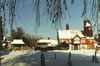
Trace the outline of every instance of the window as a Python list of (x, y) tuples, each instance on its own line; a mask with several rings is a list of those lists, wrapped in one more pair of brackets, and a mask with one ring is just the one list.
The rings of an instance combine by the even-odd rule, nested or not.
[(91, 26), (90, 28), (89, 26), (89, 30), (92, 30)]
[(94, 40), (89, 40), (91, 44), (92, 42), (93, 44)]
[(86, 40), (82, 39), (81, 42), (82, 43), (86, 43)]

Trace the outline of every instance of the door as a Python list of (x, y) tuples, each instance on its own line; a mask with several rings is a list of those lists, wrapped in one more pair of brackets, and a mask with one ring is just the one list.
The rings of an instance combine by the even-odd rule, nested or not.
[(78, 44), (75, 44), (74, 46), (74, 50), (78, 50)]

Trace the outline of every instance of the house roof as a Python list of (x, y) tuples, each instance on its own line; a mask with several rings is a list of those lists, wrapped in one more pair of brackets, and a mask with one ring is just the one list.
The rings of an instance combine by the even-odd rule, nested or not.
[(94, 37), (86, 37), (86, 39), (94, 39)]
[(41, 43), (50, 43), (50, 40), (39, 40), (36, 42)]
[(36, 42), (40, 43), (44, 43), (53, 44), (58, 44), (58, 41), (56, 40), (39, 40)]
[(51, 42), (51, 44), (56, 44), (57, 46), (58, 42), (57, 40), (50, 40)]
[(23, 39), (15, 39), (10, 43), (13, 44), (26, 44), (21, 40)]
[(87, 22), (86, 24), (87, 28), (89, 26), (91, 26), (91, 24)]
[(74, 39), (78, 38), (81, 39), (77, 34), (75, 37), (72, 38)]
[(58, 30), (58, 35), (60, 39), (71, 39), (75, 37), (77, 35), (80, 37), (84, 37), (84, 36), (81, 30)]

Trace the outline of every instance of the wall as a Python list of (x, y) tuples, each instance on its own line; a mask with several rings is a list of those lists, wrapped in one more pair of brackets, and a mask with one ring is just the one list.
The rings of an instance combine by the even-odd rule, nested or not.
[[(92, 39), (87, 39), (83, 40), (80, 40), (80, 47), (78, 48), (83, 49), (95, 49), (94, 40)], [(72, 45), (71, 39), (60, 39), (60, 41), (59, 39), (60, 43), (64, 41), (65, 41), (71, 46), (69, 47), (73, 49), (74, 47)]]

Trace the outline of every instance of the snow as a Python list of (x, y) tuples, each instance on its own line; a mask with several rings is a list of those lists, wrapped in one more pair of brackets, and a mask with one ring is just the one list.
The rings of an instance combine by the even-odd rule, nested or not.
[(2, 46), (5, 46), (7, 44), (3, 43)]
[(84, 37), (84, 35), (83, 35), (81, 30), (58, 30), (59, 38), (62, 39), (69, 39), (73, 38), (77, 35), (80, 37)]
[(15, 39), (10, 43), (13, 44), (26, 44), (21, 40), (23, 39)]
[(51, 44), (58, 45), (58, 41), (56, 40), (50, 40), (51, 42)]
[[(92, 55), (96, 54), (95, 53), (95, 50), (53, 50), (55, 51), (50, 51), (44, 52), (45, 58), (45, 66), (68, 66), (68, 63), (67, 65), (68, 60), (69, 52), (71, 52), (71, 56), (72, 66), (100, 66), (100, 51), (98, 51), (97, 56), (97, 57), (99, 61), (99, 63), (96, 63), (92, 62)], [(1, 66), (41, 66), (40, 63), (40, 56), (41, 52), (39, 51), (33, 51), (28, 50), (26, 51), (17, 51), (15, 52), (13, 51), (5, 55), (3, 55), (1, 56), (5, 58), (2, 60), (1, 61)], [(56, 55), (56, 60), (55, 57), (55, 53)], [(0, 53), (3, 54), (3, 52)]]
[(94, 39), (94, 37), (86, 37), (86, 39)]
[(41, 43), (50, 43), (50, 40), (39, 40), (36, 42)]
[(58, 41), (56, 40), (38, 40), (37, 42), (41, 45), (37, 45), (41, 47), (42, 45), (43, 47), (43, 43), (47, 43), (48, 48), (49, 47), (52, 47), (58, 45)]
[(86, 25), (86, 27), (91, 26), (91, 24), (87, 22)]
[(55, 44), (57, 45), (58, 44), (57, 40), (39, 40), (36, 42), (40, 43), (44, 43)]

